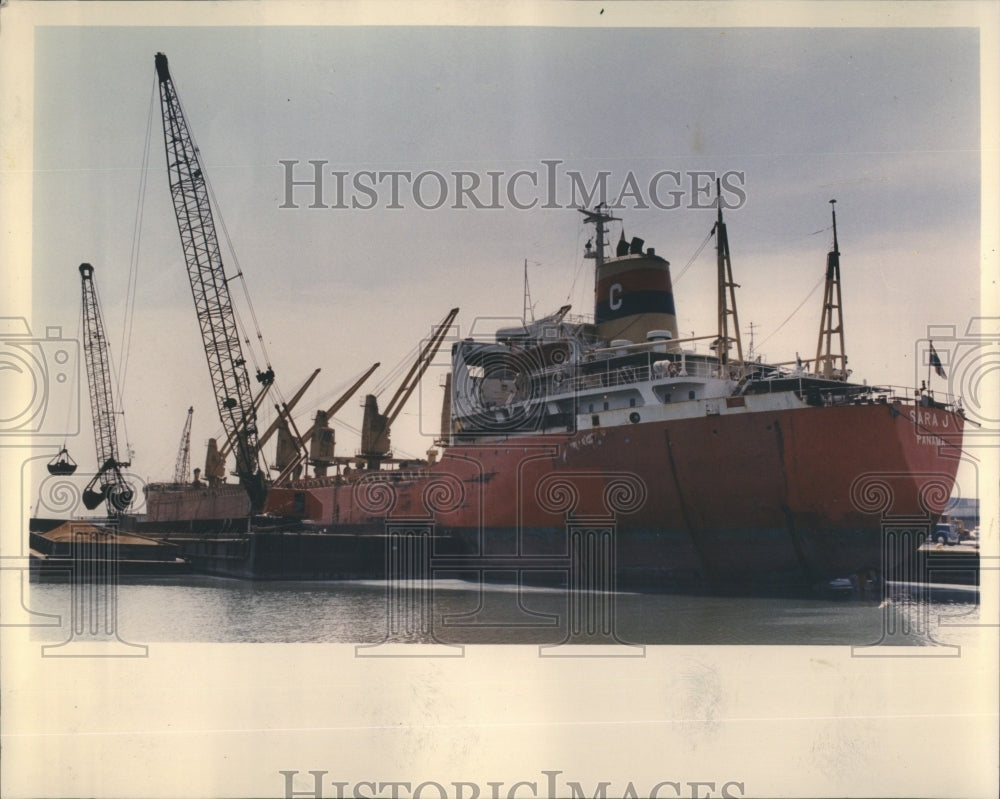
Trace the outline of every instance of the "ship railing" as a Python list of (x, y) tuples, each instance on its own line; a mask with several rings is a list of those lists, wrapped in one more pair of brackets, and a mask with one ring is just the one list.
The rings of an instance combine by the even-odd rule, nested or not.
[[(653, 358), (651, 354), (647, 354), (646, 362), (621, 366), (608, 361), (603, 370), (567, 376), (569, 369), (551, 368), (540, 377), (549, 396), (598, 389), (613, 388), (637, 384), (656, 379), (674, 379), (693, 378), (699, 380), (718, 378), (718, 364), (710, 360), (678, 358), (671, 359)], [(669, 370), (668, 364), (674, 364), (676, 374)]]
[(431, 474), (428, 469), (401, 469), (363, 470), (352, 473), (349, 482), (396, 482), (416, 480), (427, 480)]
[(919, 404), (952, 410), (961, 412), (963, 404), (961, 396), (941, 391), (935, 391), (924, 388), (905, 387), (890, 385), (880, 385), (872, 388), (881, 395), (887, 393), (902, 402)]
[[(294, 482), (294, 488), (301, 489), (320, 488), (357, 482), (363, 480), (367, 482), (397, 482), (407, 480), (416, 480), (427, 479), (431, 473), (426, 469), (405, 468), (401, 469), (360, 470), (339, 474), (316, 477), (302, 478)], [(282, 484), (277, 487), (286, 487)]]
[[(875, 385), (859, 384), (844, 384), (843, 386), (811, 385), (809, 376), (800, 376), (797, 380), (798, 386), (793, 390), (799, 398), (810, 405), (827, 407), (832, 406), (872, 404), (918, 404), (952, 410), (962, 411), (961, 398), (945, 393), (888, 384)], [(771, 381), (763, 380), (756, 383), (756, 393), (771, 393), (788, 390), (787, 386), (776, 389)], [(762, 392), (762, 387), (767, 389)]]
[(235, 494), (243, 493), (245, 489), (240, 485), (235, 483), (220, 483), (212, 485), (206, 481), (202, 480), (197, 483), (193, 482), (152, 482), (144, 484), (143, 489), (146, 493), (150, 491), (159, 492), (184, 492), (192, 490), (200, 490), (206, 494), (211, 491), (214, 495)]
[(582, 326), (587, 325), (593, 325), (595, 321), (593, 314), (570, 314), (568, 313), (563, 317), (562, 322), (566, 324)]

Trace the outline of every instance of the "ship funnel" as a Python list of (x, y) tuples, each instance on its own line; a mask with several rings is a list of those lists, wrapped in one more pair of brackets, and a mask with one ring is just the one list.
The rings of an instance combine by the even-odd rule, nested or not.
[(595, 277), (595, 319), (600, 337), (606, 341), (625, 339), (635, 342), (648, 340), (651, 334), (660, 339), (678, 339), (678, 333), (669, 262), (655, 254), (652, 248), (643, 253), (643, 239), (633, 238), (627, 255), (620, 255), (598, 264)]

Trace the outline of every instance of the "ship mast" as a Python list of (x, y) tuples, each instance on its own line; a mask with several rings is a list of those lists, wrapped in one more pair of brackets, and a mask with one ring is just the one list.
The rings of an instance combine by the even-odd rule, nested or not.
[[(832, 199), (831, 203), (833, 231), (833, 250), (828, 252), (824, 301), (814, 369), (816, 374), (826, 379), (846, 380), (848, 375), (846, 365), (847, 361), (844, 338), (840, 278), (839, 249), (837, 236), (835, 206), (836, 200)], [(839, 354), (834, 354), (834, 338), (835, 334), (839, 343)], [(836, 361), (840, 361), (840, 369), (834, 369)]]
[[(735, 288), (739, 286), (733, 280), (727, 231), (723, 218), (723, 209), (720, 180), (717, 179), (718, 213), (715, 229), (717, 239), (718, 331), (714, 345), (719, 363), (719, 376), (724, 378), (729, 377), (729, 349), (735, 342), (737, 361), (742, 371), (744, 363), (735, 294)], [(733, 337), (729, 334), (729, 316), (732, 316), (732, 325)]]
[(585, 209), (578, 209), (585, 217), (585, 223), (595, 224), (596, 233), (596, 247), (591, 247), (589, 241), (585, 258), (595, 259), (595, 268), (601, 267), (605, 262), (606, 232), (605, 223), (612, 221), (620, 221), (615, 217), (601, 210), (605, 203), (599, 203), (592, 212)]

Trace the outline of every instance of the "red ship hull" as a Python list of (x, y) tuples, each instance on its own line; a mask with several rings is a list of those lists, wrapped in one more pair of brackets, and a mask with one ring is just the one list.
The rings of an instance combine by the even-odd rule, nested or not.
[(885, 569), (887, 531), (913, 530), (912, 548), (936, 521), (950, 495), (958, 464), (963, 418), (949, 410), (898, 404), (868, 404), (739, 413), (593, 429), (572, 434), (519, 436), (488, 445), (459, 445), (448, 448), (440, 462), (416, 471), (390, 471), (308, 480), (270, 490), (267, 512), (308, 521), (330, 533), (389, 533), (393, 530), (425, 530), (434, 537), (434, 570), (541, 568), (570, 554), (573, 534), (601, 532), (614, 546), (607, 556), (621, 586), (746, 585), (813, 583), (839, 576)]

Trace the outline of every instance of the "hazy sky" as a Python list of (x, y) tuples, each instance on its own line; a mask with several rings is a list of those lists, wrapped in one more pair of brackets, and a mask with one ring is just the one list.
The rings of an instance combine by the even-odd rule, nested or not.
[[(0, 8), (0, 325), (24, 314), (38, 339), (55, 325), (74, 338), (80, 314), (80, 262), (93, 264), (116, 360), (128, 349), (124, 404), (134, 475), (169, 480), (188, 406), (195, 406), (192, 466), (203, 464), (205, 440), (220, 430), (168, 191), (153, 58), (165, 52), (243, 271), (285, 397), (317, 366), (324, 370), (299, 408), (307, 421), (376, 359), (384, 365), (365, 389), (376, 386), (450, 308), (460, 306), (460, 336), (521, 316), (525, 260), (538, 315), (571, 301), (576, 312), (592, 311), (592, 264), (581, 257), (590, 232), (571, 208), (457, 208), (421, 209), (406, 190), (399, 208), (334, 209), (284, 208), (283, 161), (326, 160), (329, 171), (510, 175), (559, 160), (558, 204), (569, 205), (567, 174), (575, 170), (589, 183), (606, 171), (614, 194), (631, 173), (640, 187), (663, 171), (741, 172), (747, 202), (726, 212), (745, 347), (752, 322), (759, 352), (776, 361), (815, 353), (832, 199), (837, 199), (848, 356), (856, 378), (910, 386), (927, 376), (919, 344), (932, 324), (962, 333), (981, 307), (980, 286), (996, 273), (997, 2), (915, 3), (439, 3), (28, 3), (15, 1)], [(37, 636), (16, 617), (31, 595), (13, 560), (5, 566), (4, 673), (21, 679), (4, 707), (6, 753), (25, 768), (4, 770), (6, 795), (86, 791), (126, 794), (273, 794), (281, 769), (330, 768), (328, 777), (535, 779), (543, 765), (577, 776), (673, 779), (738, 779), (754, 790), (807, 796), (819, 779), (829, 793), (990, 795), (996, 759), (969, 757), (957, 771), (945, 758), (912, 757), (930, 740), (973, 741), (968, 751), (995, 753), (995, 735), (978, 681), (997, 670), (991, 647), (923, 648), (934, 660), (856, 657), (834, 648), (651, 648), (635, 660), (562, 659), (469, 647), (463, 659), (356, 659), (354, 648), (186, 648), (159, 641), (146, 659), (40, 658)], [(4, 557), (26, 553), (26, 491), (13, 503), (14, 482), (56, 452), (64, 429), (82, 472), (95, 468), (86, 385), (73, 398), (52, 381), (42, 436), (7, 435), (10, 340), (0, 335), (0, 524)], [(626, 230), (672, 262), (680, 330), (710, 333), (715, 319), (714, 257), (711, 246), (679, 277), (712, 228), (714, 210), (694, 207), (689, 191), (678, 209), (620, 208)], [(393, 431), (396, 451), (421, 456), (439, 422), (441, 366), (432, 369)], [(111, 742), (120, 768), (95, 769), (95, 751)], [(979, 439), (977, 454), (995, 459), (995, 426)], [(353, 454), (359, 439), (340, 425), (337, 451)], [(122, 332), (132, 274), (135, 314), (129, 336)], [(338, 417), (356, 428), (362, 408), (352, 401)], [(339, 27), (288, 27), (307, 15)], [(992, 361), (979, 372), (984, 385), (1000, 376)], [(984, 581), (982, 619), (995, 598)], [(369, 27), (375, 19), (423, 26)], [(995, 514), (996, 479), (984, 499)], [(442, 8), (458, 24), (439, 26)]]
[[(367, 388), (377, 384), (454, 305), (463, 336), (479, 317), (520, 317), (525, 259), (539, 316), (569, 301), (580, 314), (593, 312), (592, 264), (581, 259), (589, 231), (572, 208), (515, 209), (502, 191), (500, 209), (455, 208), (454, 172), (465, 171), (482, 178), (479, 196), (489, 202), (488, 173), (537, 172), (540, 189), (521, 178), (514, 198), (546, 204), (544, 160), (557, 160), (557, 204), (569, 205), (571, 170), (590, 184), (604, 170), (614, 199), (631, 171), (648, 204), (649, 179), (663, 170), (682, 173), (682, 208), (620, 208), (627, 236), (639, 235), (672, 263), (680, 330), (706, 335), (715, 325), (714, 256), (710, 245), (679, 281), (678, 276), (711, 229), (715, 211), (691, 206), (690, 172), (738, 172), (747, 202), (726, 212), (745, 348), (752, 322), (758, 351), (774, 361), (815, 354), (822, 288), (780, 329), (820, 280), (831, 241), (829, 199), (837, 199), (848, 357), (857, 379), (911, 386), (927, 369), (914, 364), (916, 343), (931, 324), (964, 327), (979, 307), (980, 185), (979, 35), (976, 29), (768, 29), (367, 27), (116, 28), (64, 26), (35, 31), (33, 319), (75, 335), (80, 308), (78, 263), (92, 262), (116, 359), (120, 357), (137, 208), (142, 214), (124, 396), (127, 434), (140, 477), (170, 478), (187, 407), (195, 405), (192, 465), (202, 465), (204, 440), (220, 430), (168, 192), (153, 57), (164, 52), (247, 282), (272, 364), (285, 397), (317, 366), (324, 370), (299, 409), (308, 420), (371, 362), (383, 362)], [(390, 208), (388, 183), (380, 184), (374, 209), (310, 208), (312, 189), (295, 188), (296, 209), (287, 208), (284, 160), (298, 161), (295, 178), (309, 178), (314, 159), (353, 178), (365, 171), (441, 172), (449, 182), (447, 202), (434, 211), (419, 207), (408, 184), (401, 184), (399, 209)], [(441, 370), (432, 370), (397, 424), (393, 440), (399, 452), (422, 456), (429, 443), (417, 434), (421, 406), (429, 434), (438, 424)], [(84, 393), (81, 434), (70, 449), (85, 465), (94, 457)], [(148, 120), (152, 119), (144, 203), (139, 201)], [(337, 452), (352, 454), (359, 440), (341, 426)], [(353, 400), (338, 417), (356, 428), (362, 412)], [(436, 182), (421, 185), (424, 204), (435, 202)], [(336, 203), (333, 177), (324, 182), (326, 204)]]

